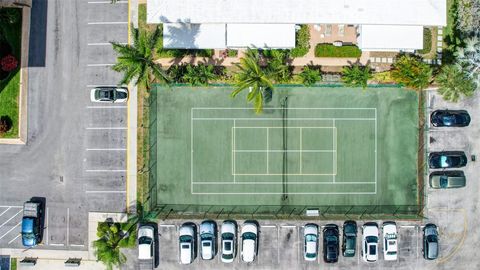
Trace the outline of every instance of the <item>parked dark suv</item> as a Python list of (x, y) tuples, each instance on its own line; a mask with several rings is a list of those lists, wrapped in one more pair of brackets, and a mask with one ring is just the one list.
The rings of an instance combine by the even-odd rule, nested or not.
[(469, 125), (471, 120), (470, 116), (467, 111), (463, 110), (437, 110), (431, 113), (431, 119), (430, 119), (432, 126), (439, 127), (465, 127)]
[(357, 229), (357, 225), (355, 221), (345, 221), (344, 225), (343, 226), (343, 235), (342, 252), (344, 257), (351, 257), (355, 256), (356, 250)]
[(431, 169), (446, 168), (457, 168), (466, 166), (467, 162), (467, 158), (464, 152), (460, 151), (445, 151), (441, 152), (433, 152), (429, 154), (429, 166)]
[(337, 225), (333, 224), (328, 224), (324, 227), (323, 232), (323, 251), (324, 261), (327, 263), (334, 263), (338, 261), (339, 249), (339, 230)]
[(426, 224), (423, 230), (423, 255), (425, 259), (429, 260), (433, 260), (437, 258), (438, 256), (439, 249), (438, 238), (438, 233), (437, 226), (433, 224)]

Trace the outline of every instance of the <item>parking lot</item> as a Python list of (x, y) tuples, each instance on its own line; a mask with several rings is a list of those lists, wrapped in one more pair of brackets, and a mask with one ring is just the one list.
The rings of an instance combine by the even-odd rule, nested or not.
[[(86, 250), (88, 246), (87, 239), (88, 212), (123, 212), (126, 207), (126, 160), (127, 104), (100, 104), (90, 102), (90, 90), (97, 85), (117, 85), (122, 75), (110, 70), (116, 58), (109, 41), (127, 42), (128, 24), (128, 6), (126, 1), (119, 1), (113, 6), (110, 1), (90, 0), (70, 1), (34, 1), (32, 9), (31, 47), (45, 41), (44, 65), (29, 68), (28, 123), (29, 127), (27, 145), (0, 145), (0, 185), (2, 189), (0, 200), (0, 248), (22, 248), (20, 236), (22, 203), (34, 196), (46, 198), (44, 242), (36, 248)], [(37, 62), (42, 53), (36, 52), (29, 61)], [(41, 31), (40, 27), (45, 27), (47, 31)], [(41, 23), (46, 16), (47, 23)]]
[[(340, 254), (338, 263), (330, 264), (323, 262), (322, 234), (320, 229), (320, 246), (318, 259), (314, 262), (308, 262), (304, 260), (303, 255), (304, 242), (303, 233), (303, 226), (308, 222), (267, 222), (260, 222), (258, 255), (256, 260), (249, 264), (241, 261), (240, 254), (241, 244), (237, 246), (237, 256), (232, 264), (221, 263), (218, 251), (213, 261), (203, 261), (199, 254), (191, 265), (184, 266), (179, 264), (178, 247), (178, 228), (184, 221), (166, 222), (159, 223), (159, 254), (160, 262), (159, 269), (243, 269), (247, 268), (264, 269), (320, 269), (370, 269), (437, 269), (439, 261), (447, 257), (451, 252), (451, 247), (455, 247), (458, 243), (458, 238), (448, 240), (453, 232), (439, 230), (440, 236), (440, 258), (436, 261), (426, 261), (422, 256), (422, 231), (424, 223), (404, 221), (397, 222), (399, 253), (397, 261), (384, 261), (382, 252), (383, 240), (380, 228), (379, 247), (379, 260), (375, 263), (365, 263), (360, 256), (362, 233), (361, 227), (366, 221), (357, 222), (358, 227), (357, 242), (357, 252), (354, 258), (345, 258)], [(322, 226), (330, 223), (337, 224), (340, 228), (340, 240), (342, 236), (341, 226), (344, 222), (332, 221), (323, 221), (319, 222), (312, 222)], [(197, 227), (202, 220), (196, 220)], [(382, 221), (376, 221), (381, 228)], [(219, 229), (222, 221), (217, 221)], [(244, 221), (238, 221), (239, 226)], [(236, 239), (240, 239), (239, 233)]]

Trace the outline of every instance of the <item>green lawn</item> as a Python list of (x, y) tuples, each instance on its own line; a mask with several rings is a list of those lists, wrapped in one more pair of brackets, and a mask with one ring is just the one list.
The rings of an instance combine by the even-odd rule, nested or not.
[[(12, 121), (13, 127), (1, 137), (6, 138), (14, 138), (18, 137), (18, 112), (19, 110), (18, 105), (18, 100), (20, 84), (20, 70), (18, 70), (9, 75), (9, 77), (0, 83), (0, 116), (8, 116)], [(15, 9), (18, 13), (19, 19), (16, 23), (7, 25), (3, 23), (0, 26), (0, 32), (11, 46), (14, 54), (18, 61), (20, 66), (21, 50), (21, 9)]]
[[(168, 89), (159, 86), (151, 91), (150, 143), (151, 147), (150, 160), (150, 197), (156, 205), (182, 212), (208, 212), (265, 213), (279, 211), (284, 207), (300, 211), (308, 206), (325, 209), (360, 213), (366, 209), (387, 212), (397, 208), (418, 205), (417, 194), (418, 97), (416, 92), (397, 88), (369, 88), (364, 91), (352, 88), (306, 87), (278, 87), (275, 91), (274, 98), (261, 115), (256, 115), (246, 102), (243, 95), (233, 100), (229, 95), (233, 89), (226, 87), (211, 87), (207, 88), (175, 87)], [(282, 98), (288, 95), (288, 109), (281, 109)]]

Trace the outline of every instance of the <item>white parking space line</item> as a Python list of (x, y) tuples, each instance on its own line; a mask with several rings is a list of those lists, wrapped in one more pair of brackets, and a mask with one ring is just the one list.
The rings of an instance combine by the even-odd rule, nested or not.
[(8, 207), (4, 212), (0, 213), (0, 217), (12, 208), (10, 207)]
[(160, 224), (159, 227), (175, 227), (175, 225), (171, 224)]
[(108, 129), (115, 130), (125, 130), (128, 128), (126, 127), (88, 127), (85, 129), (90, 130), (110, 130)]
[(69, 243), (69, 208), (67, 208), (67, 218), (66, 223), (67, 221), (66, 236), (66, 244), (68, 247)]
[(86, 85), (87, 88), (100, 87), (116, 86), (117, 86), (117, 83), (113, 83), (111, 84), (104, 84), (90, 85)]
[(24, 210), (21, 210), (18, 212), (2, 224), (0, 225), (0, 229), (2, 227), (6, 224), (11, 220), (14, 218)]
[(105, 190), (107, 191), (93, 190), (88, 190), (84, 192), (89, 193), (112, 193), (110, 194), (115, 193), (119, 194), (123, 193), (126, 193), (126, 191), (116, 191), (110, 190), (112, 191)]
[(71, 244), (68, 246), (73, 247), (83, 247), (86, 245), (82, 244)]
[(292, 225), (283, 225), (280, 227), (285, 228), (295, 228), (298, 226)]
[[(111, 46), (112, 44), (108, 42), (101, 42), (97, 43), (87, 43), (87, 46)], [(128, 43), (124, 42), (118, 42), (118, 44), (125, 45), (129, 44)]]
[(10, 244), (20, 237), (21, 235), (22, 234), (18, 234), (17, 236), (8, 242), (8, 244)]
[[(110, 1), (91, 1), (86, 3), (90, 4), (112, 4), (112, 2)], [(114, 4), (126, 4), (129, 2), (127, 1), (118, 1)]]
[(126, 151), (126, 148), (87, 148), (86, 151)]
[(13, 227), (4, 234), (0, 236), (0, 240), (3, 238), (17, 227), (21, 225), (22, 222), (21, 221)]
[(64, 244), (51, 243), (50, 246), (64, 246)]
[(113, 25), (124, 24), (128, 24), (128, 22), (89, 22), (86, 24), (91, 25)]
[(261, 225), (261, 228), (274, 228), (277, 226), (273, 225)]
[(16, 206), (4, 205), (0, 205), (0, 208), (8, 208), (6, 207), (15, 208), (23, 208), (23, 206)]
[(116, 64), (112, 63), (102, 63), (98, 64), (87, 64), (87, 67), (98, 67), (109, 66), (113, 66)]
[(117, 109), (121, 108), (122, 109), (127, 108), (127, 106), (121, 106), (114, 105), (110, 106), (88, 106), (85, 108), (92, 109)]
[(84, 170), (87, 172), (126, 172), (126, 170), (122, 169), (110, 169), (112, 170), (104, 169), (91, 169), (89, 170)]

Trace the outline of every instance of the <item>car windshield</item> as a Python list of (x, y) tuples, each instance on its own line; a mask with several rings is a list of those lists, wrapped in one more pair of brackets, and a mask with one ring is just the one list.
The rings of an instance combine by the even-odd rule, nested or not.
[(370, 243), (374, 243), (378, 242), (378, 238), (375, 236), (367, 236), (366, 238), (366, 242)]
[(386, 255), (395, 255), (398, 253), (394, 251), (390, 251), (386, 253), (388, 254)]
[(193, 238), (191, 236), (187, 235), (183, 235), (181, 236), (180, 237), (180, 242), (191, 242)]
[(451, 125), (456, 123), (456, 117), (453, 115), (445, 115), (443, 118), (443, 123), (446, 125)]
[(188, 244), (182, 244), (181, 247), (183, 249), (189, 249), (190, 247), (190, 245)]
[(232, 240), (234, 239), (234, 235), (231, 233), (226, 233), (222, 234), (222, 239), (227, 240)]
[(233, 258), (233, 254), (224, 254), (221, 256), (225, 259), (232, 259)]
[(142, 244), (148, 244), (148, 245), (152, 243), (152, 239), (148, 237), (144, 236), (143, 236), (139, 238), (139, 242), (140, 246)]
[(211, 246), (211, 242), (209, 241), (205, 241), (207, 242), (203, 242), (202, 245), (204, 247), (210, 247)]
[(441, 176), (440, 179), (440, 187), (445, 188), (448, 186), (448, 177), (446, 176)]
[(247, 239), (254, 240), (256, 239), (256, 234), (249, 232), (247, 232), (242, 235), (243, 239)]
[(328, 241), (326, 242), (333, 243), (337, 242), (337, 237), (333, 236), (327, 236), (326, 240)]
[(314, 253), (306, 253), (305, 257), (306, 256), (308, 258), (315, 258), (316, 256), (316, 254)]
[(32, 233), (23, 233), (22, 236), (24, 239), (34, 239), (35, 237), (36, 236)]
[(442, 167), (449, 167), (451, 163), (451, 159), (450, 161), (449, 157), (445, 156), (441, 156), (440, 159), (440, 163)]
[(201, 234), (201, 239), (204, 240), (209, 240), (213, 239), (213, 235), (210, 233), (205, 233)]
[(312, 234), (309, 234), (305, 236), (305, 241), (310, 242), (316, 242), (317, 240), (317, 236)]

